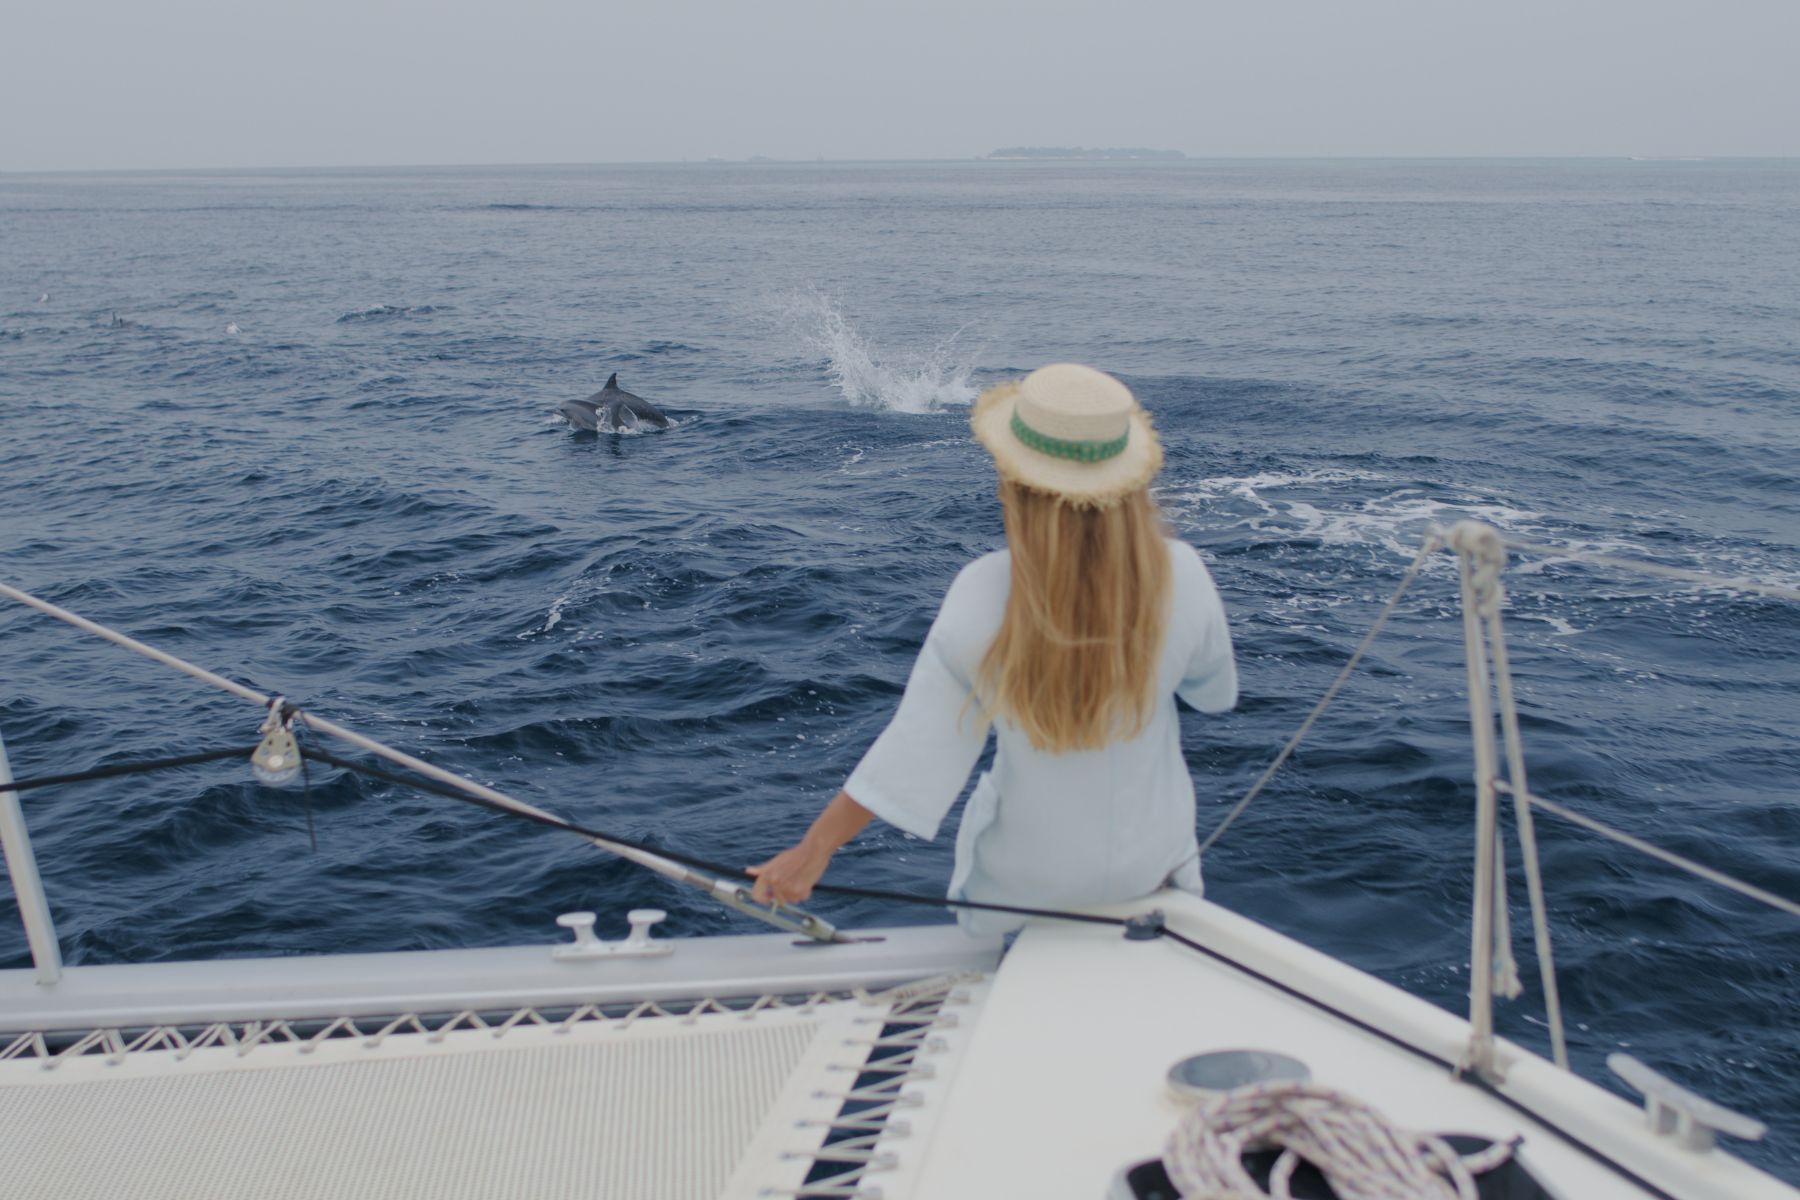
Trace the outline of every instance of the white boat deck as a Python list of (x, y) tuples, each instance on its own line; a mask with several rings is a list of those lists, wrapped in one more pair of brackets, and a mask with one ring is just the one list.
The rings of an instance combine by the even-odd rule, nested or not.
[(54, 986), (41, 986), (29, 969), (0, 971), (0, 1031), (71, 1030), (173, 1024), (428, 1013), (750, 996), (882, 987), (939, 973), (987, 971), (999, 958), (998, 940), (970, 938), (951, 925), (856, 930), (856, 942), (822, 945), (788, 933), (677, 940), (677, 952), (666, 957), (552, 958), (553, 945), (69, 967)]
[[(1121, 1168), (1158, 1156), (1185, 1109), (1165, 1091), (1167, 1067), (1190, 1054), (1223, 1049), (1275, 1050), (1306, 1062), (1316, 1081), (1364, 1100), (1404, 1127), (1522, 1141), (1521, 1160), (1562, 1200), (1798, 1200), (1800, 1193), (1723, 1152), (1697, 1152), (1649, 1131), (1639, 1108), (1502, 1042), (1503, 1097), (1453, 1076), (1467, 1038), (1466, 1022), (1222, 908), (1177, 892), (1116, 911), (1119, 916), (1162, 907), (1171, 925), (1239, 966), (1164, 940), (1128, 941), (1117, 927), (1048, 921), (1027, 927), (998, 968), (955, 987), (946, 1005), (905, 1026), (907, 997), (818, 999), (813, 992), (992, 968), (996, 947), (943, 927), (879, 931), (885, 941), (807, 948), (782, 935), (681, 940), (670, 958), (551, 962), (548, 948), (72, 969), (55, 988), (41, 988), (23, 970), (0, 977), (0, 1029), (143, 1028), (153, 1014), (186, 1032), (126, 1050), (131, 1034), (102, 1037), (57, 1060), (14, 1040), (0, 1057), (0, 1149), (9, 1197), (454, 1197), (559, 1197), (700, 1200), (806, 1195), (962, 1200), (1018, 1196), (1103, 1200)], [(873, 1087), (867, 1067), (882, 1028), (914, 1030), (891, 1081), (902, 1102), (854, 1127), (867, 1173), (841, 1190), (808, 1191), (803, 1179), (849, 1092)], [(786, 996), (751, 1013), (691, 1007), (692, 997)], [(502, 1028), (496, 1011), (509, 1006), (590, 1005), (582, 1014), (522, 1012)], [(330, 1036), (323, 1018), (360, 1014), (350, 1036)], [(639, 1001), (635, 1016), (590, 1007)]]
[(797, 1190), (878, 1033), (897, 1008), (910, 1021), (937, 1005), (903, 996), (847, 997), (941, 974), (980, 974), (998, 962), (999, 943), (940, 926), (861, 931), (857, 942), (823, 945), (782, 934), (671, 940), (669, 956), (554, 960), (552, 946), (67, 968), (56, 985), (41, 986), (29, 969), (0, 973), (0, 1189), (22, 1200), (107, 1200), (119, 1196), (196, 1200), (335, 1200), (341, 1196), (475, 1198), (592, 1197), (749, 1200), (773, 1186)]
[[(1127, 941), (1117, 928), (1044, 921), (1023, 931), (996, 975), (916, 1174), (880, 1177), (884, 1195), (959, 1200), (1004, 1196), (1103, 1197), (1117, 1168), (1158, 1156), (1184, 1111), (1164, 1084), (1168, 1066), (1190, 1054), (1227, 1049), (1277, 1050), (1309, 1065), (1314, 1081), (1362, 1098), (1401, 1126), (1440, 1133), (1470, 1133), (1504, 1141), (1521, 1135), (1523, 1164), (1564, 1200), (1630, 1200), (1662, 1194), (1633, 1184), (1550, 1127), (1429, 1060), (1240, 971), (1167, 940)], [(1640, 1108), (1503, 1042), (1504, 1092), (1672, 1196), (1726, 1200), (1794, 1199), (1799, 1193), (1723, 1152), (1699, 1153), (1649, 1133)], [(1213, 904), (1176, 892), (1113, 910), (1121, 915), (1161, 906), (1172, 927), (1270, 977), (1453, 1063), (1464, 1049), (1465, 1021)]]

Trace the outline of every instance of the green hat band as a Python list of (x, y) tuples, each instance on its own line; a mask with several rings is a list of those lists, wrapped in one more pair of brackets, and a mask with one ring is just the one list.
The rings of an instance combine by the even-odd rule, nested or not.
[(1025, 445), (1044, 454), (1080, 462), (1094, 463), (1109, 459), (1123, 452), (1126, 448), (1129, 436), (1129, 426), (1118, 438), (1106, 441), (1070, 440), (1050, 437), (1033, 429), (1023, 421), (1015, 407), (1011, 420), (1011, 431)]

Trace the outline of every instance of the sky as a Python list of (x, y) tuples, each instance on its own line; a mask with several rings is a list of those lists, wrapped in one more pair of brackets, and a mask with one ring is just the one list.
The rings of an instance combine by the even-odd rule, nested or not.
[(1800, 0), (1107, 0), (305, 0), (4, 0), (0, 12), (0, 171), (676, 161), (717, 158), (964, 159), (1013, 145), (1148, 146), (1199, 156), (1800, 156)]

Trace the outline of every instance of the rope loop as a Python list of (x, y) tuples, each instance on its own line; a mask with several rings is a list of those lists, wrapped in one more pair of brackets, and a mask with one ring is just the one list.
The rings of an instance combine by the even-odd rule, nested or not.
[(299, 716), (301, 711), (299, 707), (288, 702), (284, 696), (278, 694), (271, 697), (267, 703), (265, 719), (258, 729), (259, 733), (267, 734), (280, 730), (291, 731), (295, 718)]
[(1453, 526), (1446, 535), (1445, 544), (1453, 551), (1467, 558), (1470, 563), (1476, 611), (1484, 618), (1494, 618), (1504, 604), (1505, 592), (1501, 577), (1507, 563), (1507, 546), (1498, 531), (1491, 526), (1472, 520), (1463, 520)]

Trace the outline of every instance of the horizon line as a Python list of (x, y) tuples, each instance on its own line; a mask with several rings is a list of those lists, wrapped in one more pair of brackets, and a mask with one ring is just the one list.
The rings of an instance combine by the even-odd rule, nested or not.
[(1799, 159), (1795, 154), (1606, 154), (1467, 154), (1187, 155), (1177, 158), (1098, 158), (1067, 156), (1026, 157), (989, 155), (913, 158), (783, 158), (767, 156), (646, 159), (476, 162), (291, 164), (287, 165), (0, 168), (0, 176), (201, 173), (315, 172), (532, 168), (815, 165), (902, 165), (906, 164), (1133, 163), (1156, 166), (1186, 163), (1261, 161), (1266, 162), (1441, 162), (1462, 161), (1711, 162), (1788, 161)]

